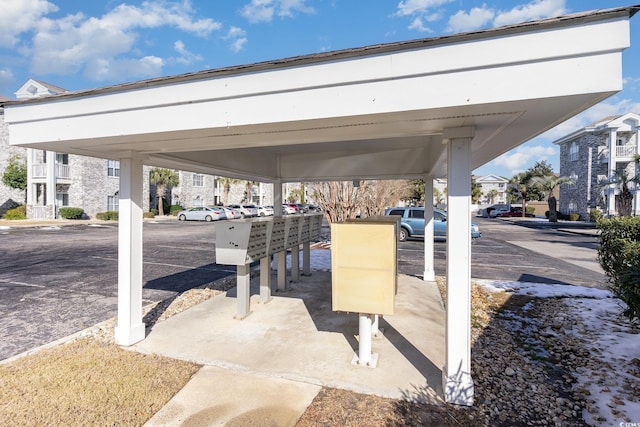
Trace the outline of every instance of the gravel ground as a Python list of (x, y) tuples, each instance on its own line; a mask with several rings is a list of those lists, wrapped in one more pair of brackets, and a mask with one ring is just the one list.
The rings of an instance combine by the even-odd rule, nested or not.
[[(562, 298), (539, 298), (511, 295), (505, 292), (489, 293), (474, 285), (472, 291), (472, 374), (475, 385), (475, 405), (469, 408), (452, 405), (435, 406), (383, 398), (328, 388), (322, 390), (299, 421), (297, 427), (324, 426), (416, 426), (431, 425), (456, 426), (585, 426), (583, 414), (590, 415), (595, 425), (602, 425), (606, 421), (616, 420), (615, 424), (638, 421), (628, 419), (616, 408), (626, 402), (637, 402), (640, 397), (640, 359), (629, 360), (627, 377), (621, 377), (598, 358), (598, 352), (589, 352), (591, 335), (568, 314)], [(209, 287), (192, 289), (172, 299), (146, 308), (145, 322), (150, 326), (234, 286), (236, 278), (226, 278)], [(602, 411), (590, 397), (585, 384), (579, 384), (579, 377), (588, 370), (590, 379), (604, 388), (622, 383), (622, 393), (613, 397), (605, 418), (599, 415)], [(97, 326), (86, 333), (106, 340), (112, 340), (115, 320)], [(442, 276), (436, 279), (443, 294), (446, 281)]]

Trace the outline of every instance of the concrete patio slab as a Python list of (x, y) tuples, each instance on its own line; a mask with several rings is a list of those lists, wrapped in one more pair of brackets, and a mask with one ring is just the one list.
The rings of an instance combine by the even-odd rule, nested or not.
[[(287, 291), (274, 293), (273, 298), (266, 304), (259, 302), (259, 278), (252, 279), (251, 314), (243, 320), (235, 320), (236, 307), (235, 288), (153, 326), (145, 340), (129, 348), (137, 351), (193, 361), (215, 369), (202, 370), (181, 393), (202, 393), (207, 399), (194, 399), (200, 403), (191, 408), (192, 415), (213, 407), (239, 407), (239, 400), (262, 399), (261, 404), (255, 403), (249, 411), (278, 406), (282, 412), (291, 399), (280, 395), (277, 406), (270, 395), (269, 378), (284, 388), (293, 387), (293, 395), (299, 394), (295, 387), (308, 386), (327, 386), (386, 397), (430, 403), (442, 403), (442, 367), (444, 363), (444, 336), (445, 314), (441, 298), (435, 283), (404, 275), (399, 276), (394, 315), (379, 320), (384, 336), (372, 339), (372, 352), (379, 355), (377, 368), (360, 367), (351, 363), (353, 356), (358, 350), (358, 315), (354, 313), (335, 313), (331, 307), (331, 273), (314, 271), (312, 276), (302, 277), (300, 282), (290, 284)], [(180, 392), (165, 409), (181, 420), (188, 418), (183, 411), (174, 407), (184, 408)], [(154, 425), (164, 425), (167, 415), (160, 414), (156, 415), (164, 420)], [(229, 392), (231, 386), (239, 392)], [(300, 409), (291, 407), (292, 412)]]

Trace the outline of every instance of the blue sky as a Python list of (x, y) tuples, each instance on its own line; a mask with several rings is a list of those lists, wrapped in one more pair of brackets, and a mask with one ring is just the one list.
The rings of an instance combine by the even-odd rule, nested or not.
[[(394, 1), (372, 0), (126, 0), (85, 1), (69, 0), (0, 0), (0, 94), (13, 99), (16, 90), (31, 77), (73, 91), (150, 78), (360, 46), (452, 34), (582, 11), (634, 4), (616, 0), (501, 0), (412, 0)], [(559, 171), (558, 150), (551, 142), (556, 139), (606, 116), (631, 112), (640, 113), (640, 15), (631, 19), (631, 46), (623, 55), (624, 88), (621, 92), (533, 140), (526, 143), (474, 171), (478, 175), (494, 174), (509, 177), (541, 160), (547, 160)]]

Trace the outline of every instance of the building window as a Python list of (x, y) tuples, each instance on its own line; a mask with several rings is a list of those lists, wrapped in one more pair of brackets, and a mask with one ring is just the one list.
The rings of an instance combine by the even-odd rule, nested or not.
[(112, 196), (107, 196), (107, 211), (118, 211), (119, 209), (119, 197), (117, 194)]
[(574, 161), (578, 160), (578, 156), (579, 150), (578, 145), (575, 141), (570, 144), (569, 149), (569, 161)]
[(498, 186), (498, 188), (502, 189), (505, 188), (505, 183), (499, 183)]
[(203, 187), (204, 185), (204, 178), (202, 174), (193, 174), (193, 186), (196, 187)]
[(578, 206), (576, 202), (572, 200), (572, 201), (569, 202), (568, 207), (568, 213), (576, 213), (578, 210)]
[(577, 188), (578, 176), (575, 172), (572, 172), (570, 176), (571, 182), (567, 183), (567, 188), (571, 189), (575, 189)]
[(69, 206), (69, 195), (66, 193), (57, 193), (56, 196), (56, 204), (59, 206)]
[(108, 160), (107, 163), (107, 176), (118, 177), (120, 176), (120, 165), (118, 160)]

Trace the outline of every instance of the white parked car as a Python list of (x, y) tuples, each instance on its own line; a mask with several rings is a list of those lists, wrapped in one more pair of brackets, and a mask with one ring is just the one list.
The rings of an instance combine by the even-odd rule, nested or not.
[(249, 218), (254, 217), (258, 215), (257, 211), (258, 210), (254, 207), (245, 206), (237, 204), (233, 204), (235, 205), (228, 205), (227, 207), (235, 212), (237, 210), (240, 214), (241, 218)]
[(242, 217), (239, 211), (233, 210), (229, 208), (225, 207), (220, 207), (220, 209), (224, 210), (224, 211), (226, 215), (226, 219), (232, 220), (233, 219), (238, 219), (242, 218)]
[(194, 207), (189, 209), (181, 211), (176, 215), (180, 221), (194, 220), (211, 222), (210, 221), (226, 219), (226, 215), (224, 211), (219, 208), (203, 207)]
[(274, 210), (272, 206), (257, 206), (258, 216), (264, 217), (265, 216), (273, 216), (274, 214)]
[(293, 207), (288, 204), (283, 204), (282, 207), (283, 214), (296, 214), (297, 212), (297, 210)]

